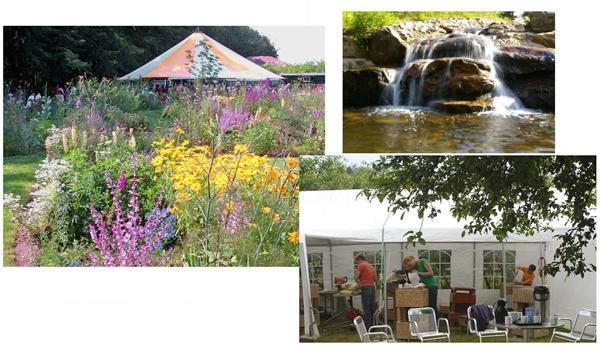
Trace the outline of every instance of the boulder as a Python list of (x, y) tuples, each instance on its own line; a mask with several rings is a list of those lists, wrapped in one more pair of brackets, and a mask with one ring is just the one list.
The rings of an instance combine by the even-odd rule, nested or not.
[(400, 82), (402, 101), (412, 105), (425, 105), (433, 99), (439, 99), (476, 100), (491, 93), (495, 87), (495, 82), (491, 74), (491, 66), (487, 62), (464, 58), (442, 58), (431, 60), (417, 60), (408, 66)]
[(453, 114), (465, 114), (482, 112), (486, 111), (490, 111), (494, 109), (493, 105), (493, 101), (490, 97), (485, 98), (473, 101), (450, 101), (446, 100), (440, 101), (435, 101), (430, 104), (431, 107), (437, 110), (448, 113)]
[(398, 67), (403, 65), (409, 45), (404, 41), (401, 38), (397, 31), (391, 27), (386, 27), (379, 30), (372, 35), (369, 40), (369, 57), (375, 64), (388, 67)]
[(354, 38), (350, 36), (344, 35), (343, 38), (343, 58), (366, 58), (366, 52), (362, 45)]
[(531, 31), (537, 33), (555, 31), (555, 14), (552, 12), (525, 12), (524, 15), (528, 17), (529, 21), (526, 28)]
[(537, 72), (553, 72), (555, 68), (555, 53), (554, 49), (546, 48), (539, 48), (520, 46), (502, 46), (495, 55), (494, 60), (500, 66), (502, 73), (506, 75), (517, 74), (525, 74)]
[(392, 79), (391, 74), (386, 69), (376, 68), (367, 68), (369, 69), (351, 70), (345, 70), (343, 73), (343, 103), (345, 107), (360, 107), (371, 106), (379, 104), (383, 91)]
[(536, 43), (548, 48), (555, 48), (555, 31), (551, 31), (553, 32), (540, 33), (533, 35), (531, 39), (532, 42)]
[(526, 108), (533, 109), (537, 109), (546, 112), (554, 112), (555, 108), (555, 75), (553, 71), (552, 73), (520, 75), (511, 77), (507, 82), (508, 86), (512, 91), (521, 101)]

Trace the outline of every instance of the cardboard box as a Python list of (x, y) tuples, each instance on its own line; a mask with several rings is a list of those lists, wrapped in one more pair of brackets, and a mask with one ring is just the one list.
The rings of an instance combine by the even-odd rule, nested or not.
[(534, 303), (533, 288), (534, 287), (528, 286), (521, 286), (519, 287), (513, 287), (513, 297), (512, 299), (513, 303), (525, 303), (532, 304)]
[(428, 307), (428, 288), (397, 288), (395, 292), (395, 306), (398, 307), (412, 308), (421, 307)]

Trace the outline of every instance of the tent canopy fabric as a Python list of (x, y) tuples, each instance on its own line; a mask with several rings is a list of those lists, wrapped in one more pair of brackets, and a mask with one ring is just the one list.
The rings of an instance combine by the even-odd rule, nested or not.
[[(332, 245), (346, 245), (360, 243), (380, 243), (382, 238), (382, 228), (388, 216), (388, 202), (368, 201), (365, 196), (359, 195), (360, 190), (332, 190), (330, 191), (304, 191), (300, 193), (300, 227), (301, 241), (305, 241), (307, 246)], [(426, 218), (422, 221), (415, 210), (406, 213), (401, 220), (400, 213), (391, 215), (385, 226), (384, 242), (389, 243), (399, 243), (406, 242), (404, 235), (407, 231), (415, 231), (422, 229), (424, 239), (428, 242), (498, 242), (493, 234), (469, 235), (461, 236), (465, 222), (456, 220), (451, 214), (450, 205), (447, 201), (436, 205), (442, 212), (434, 219)], [(545, 242), (550, 241), (556, 232), (541, 232), (535, 235), (527, 237), (515, 234), (510, 234), (506, 242)], [(564, 222), (554, 222), (550, 225), (556, 231), (567, 229)]]
[[(198, 74), (201, 70), (202, 51), (208, 49), (210, 53), (221, 65), (220, 69), (216, 77), (209, 77), (215, 79), (248, 81), (279, 80), (283, 78), (263, 68), (235, 52), (203, 33), (197, 32), (192, 34), (179, 43), (148, 63), (128, 74), (120, 78), (120, 80), (159, 79), (192, 80), (200, 78)], [(201, 45), (202, 41), (206, 46)]]

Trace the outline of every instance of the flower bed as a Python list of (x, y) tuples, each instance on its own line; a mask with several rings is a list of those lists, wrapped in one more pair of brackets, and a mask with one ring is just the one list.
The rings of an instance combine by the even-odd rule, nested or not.
[[(37, 140), (19, 153), (45, 149), (47, 156), (38, 169), (31, 202), (23, 206), (19, 199), (5, 195), (5, 202), (19, 228), (18, 256), (21, 264), (48, 266), (275, 266), (297, 265), (298, 221), (298, 160), (293, 157), (299, 153), (323, 153), (323, 88), (319, 86), (284, 85), (214, 85), (178, 86), (167, 95), (160, 96), (142, 87), (127, 86), (110, 82), (81, 81), (61, 98), (33, 97), (15, 93), (5, 97), (5, 118), (26, 128)], [(159, 107), (161, 114), (148, 114), (143, 110)]]

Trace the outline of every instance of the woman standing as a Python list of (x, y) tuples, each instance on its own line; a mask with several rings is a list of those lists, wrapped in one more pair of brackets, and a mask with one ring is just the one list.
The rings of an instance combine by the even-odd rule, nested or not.
[(427, 259), (423, 258), (417, 260), (414, 256), (409, 256), (403, 259), (403, 264), (406, 270), (411, 271), (416, 270), (421, 278), (421, 282), (427, 287), (428, 291), (428, 299), (429, 307), (432, 307), (435, 311), (437, 317), (437, 301), (438, 285), (437, 278), (434, 274), (433, 270), (429, 264)]

